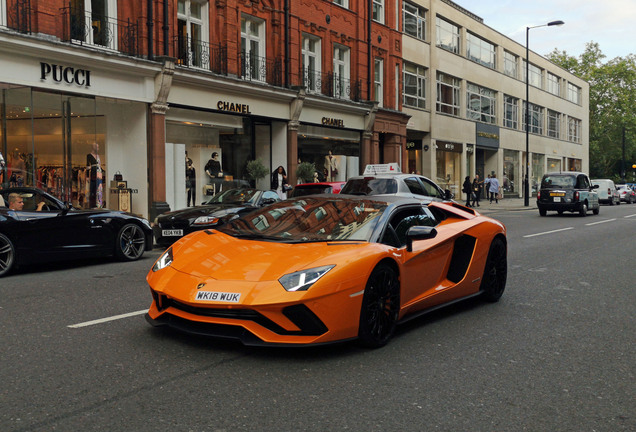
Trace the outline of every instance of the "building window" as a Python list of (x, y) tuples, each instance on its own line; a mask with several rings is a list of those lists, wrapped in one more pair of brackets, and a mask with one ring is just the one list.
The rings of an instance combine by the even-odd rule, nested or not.
[(547, 75), (547, 91), (555, 95), (560, 96), (560, 79), (558, 76), (548, 72)]
[(241, 16), (241, 36), (242, 76), (246, 79), (266, 82), (267, 75), (265, 52), (265, 26), (263, 21), (248, 15)]
[(437, 16), (436, 21), (436, 44), (443, 49), (454, 53), (459, 54), (459, 27)]
[(384, 15), (384, 0), (373, 0), (373, 20), (375, 21), (383, 24), (385, 22)]
[(460, 79), (438, 72), (437, 75), (437, 96), (436, 111), (440, 113), (451, 114), (449, 115), (459, 116), (460, 112)]
[(504, 116), (503, 123), (504, 127), (515, 129), (519, 128), (518, 127), (518, 115), (519, 99), (511, 96), (505, 95), (504, 98)]
[(208, 18), (207, 7), (207, 1), (203, 2), (195, 0), (179, 0), (177, 5), (178, 31), (178, 58), (181, 64), (194, 67), (209, 68), (210, 52), (209, 54), (207, 23)]
[(333, 0), (333, 3), (339, 5), (343, 7), (348, 8), (349, 4), (349, 0)]
[(378, 101), (380, 107), (384, 106), (383, 105), (383, 73), (384, 75), (383, 66), (383, 60), (376, 58), (374, 64), (374, 90), (375, 100)]
[(425, 14), (425, 9), (417, 5), (405, 1), (403, 4), (403, 32), (408, 35), (412, 36), (421, 40), (425, 40), (426, 21)]
[(321, 38), (308, 34), (303, 33), (302, 40), (302, 69), (305, 87), (308, 92), (320, 92), (321, 88)]
[[(538, 88), (542, 88), (542, 69), (530, 63), (528, 68), (529, 70), (529, 85), (531, 85)], [(523, 78), (525, 82), (526, 76), (526, 62), (527, 61), (523, 60)]]
[[(543, 134), (543, 125), (544, 121), (543, 116), (543, 112), (544, 108), (534, 104), (530, 103), (529, 106), (530, 125), (529, 130), (530, 133), (539, 134)], [(524, 131), (526, 126), (526, 103), (524, 100), (524, 110), (523, 121), (522, 125)]]
[(547, 112), (547, 136), (554, 138), (560, 138), (560, 128), (561, 114), (555, 111), (548, 109)]
[(6, 0), (0, 0), (0, 27), (6, 27), (7, 25), (7, 18), (6, 13), (7, 15), (7, 9)]
[(496, 64), (495, 59), (495, 46), (489, 42), (478, 37), (470, 33), (467, 33), (467, 57), (471, 60), (490, 68), (494, 69)]
[(496, 122), (496, 91), (468, 83), (467, 86), (467, 118), (486, 123), (495, 124)]
[(426, 69), (423, 67), (415, 64), (404, 62), (403, 67), (403, 106), (426, 109)]
[(581, 143), (581, 127), (582, 121), (575, 118), (569, 117), (568, 120), (568, 141), (576, 143)]
[(334, 85), (333, 96), (337, 98), (349, 99), (350, 89), (350, 84), (349, 80), (350, 76), (350, 52), (349, 48), (344, 46), (335, 44), (334, 46), (333, 67), (333, 77)]
[(571, 83), (567, 83), (567, 98), (569, 101), (579, 105), (581, 104), (581, 88)]
[(518, 78), (518, 56), (515, 55), (507, 51), (504, 51), (504, 73), (509, 76), (514, 78)]
[[(71, 38), (90, 45), (116, 50), (118, 37), (117, 4), (117, 0), (74, 0), (70, 3), (71, 13)], [(6, 4), (4, 4), (6, 10)]]

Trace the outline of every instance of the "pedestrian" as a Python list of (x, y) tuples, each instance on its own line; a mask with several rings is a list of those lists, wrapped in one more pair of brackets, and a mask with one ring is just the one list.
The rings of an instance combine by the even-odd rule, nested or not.
[(492, 174), (491, 179), (489, 185), (490, 198), (490, 202), (491, 204), (493, 200), (493, 198), (498, 205), (498, 198), (499, 186), (500, 188), (499, 182), (496, 176), (496, 174)]
[(472, 186), (470, 181), (470, 177), (466, 176), (463, 184), (463, 188), (462, 191), (467, 194), (466, 195), (466, 207), (471, 207)]
[(491, 176), (489, 173), (484, 181), (484, 188), (485, 198), (488, 199), (489, 197), (489, 188), (491, 177)]
[(477, 174), (474, 179), (472, 183), (472, 189), (474, 194), (473, 197), (473, 204), (472, 202), (473, 207), (478, 206), (480, 206), (479, 201), (480, 201), (480, 197), (482, 192), (483, 182), (480, 181), (480, 178), (478, 174)]

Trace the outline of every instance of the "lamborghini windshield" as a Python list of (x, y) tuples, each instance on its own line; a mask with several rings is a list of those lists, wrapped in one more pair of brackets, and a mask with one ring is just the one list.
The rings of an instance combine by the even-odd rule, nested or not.
[(282, 201), (251, 213), (233, 221), (217, 230), (238, 238), (258, 239), (274, 241), (295, 242), (330, 241), (349, 240), (368, 241), (382, 213), (387, 207), (386, 203), (369, 200), (358, 200), (331, 198), (314, 198), (310, 196)]

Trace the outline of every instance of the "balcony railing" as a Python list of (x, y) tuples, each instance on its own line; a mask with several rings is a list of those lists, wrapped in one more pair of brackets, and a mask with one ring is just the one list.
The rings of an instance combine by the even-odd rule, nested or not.
[(32, 23), (31, 19), (32, 15), (31, 4), (31, 0), (15, 0), (7, 5), (6, 16), (6, 27), (22, 33), (32, 33)]
[(211, 44), (205, 42), (193, 40), (192, 38), (176, 37), (174, 40), (174, 52), (176, 53), (177, 63), (179, 65), (187, 67), (199, 68), (211, 71), (218, 74), (227, 75), (227, 48), (219, 45)]
[(351, 80), (333, 72), (328, 72), (324, 73), (305, 68), (301, 69), (302, 84), (308, 93), (316, 93), (335, 98), (342, 99), (349, 99), (355, 101), (361, 101), (361, 80)]
[(246, 80), (264, 82), (276, 86), (282, 86), (283, 71), (281, 59), (270, 59), (250, 54), (252, 53), (241, 52), (239, 56), (240, 66), (239, 64), (240, 77)]
[(63, 25), (63, 41), (76, 44), (92, 46), (121, 52), (129, 55), (136, 56), (140, 54), (139, 31), (139, 24), (132, 22), (129, 19), (125, 21), (85, 11), (83, 9), (67, 7), (62, 9)]

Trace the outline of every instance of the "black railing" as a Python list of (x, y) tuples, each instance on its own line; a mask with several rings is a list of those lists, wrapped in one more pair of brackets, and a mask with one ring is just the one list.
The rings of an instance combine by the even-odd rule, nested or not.
[(31, 0), (14, 0), (14, 2), (8, 4), (6, 14), (7, 14), (6, 27), (22, 33), (32, 33), (32, 23), (31, 18), (32, 14), (31, 5)]
[(339, 99), (347, 99), (357, 101), (361, 101), (361, 91), (362, 85), (360, 80), (351, 80), (340, 75), (332, 72), (323, 73), (309, 69), (303, 68), (301, 71), (302, 85), (308, 93), (316, 93)]
[(239, 53), (239, 64), (240, 77), (246, 80), (264, 82), (276, 86), (282, 86), (283, 73), (282, 61), (279, 59), (269, 59), (244, 52)]
[(174, 39), (174, 51), (176, 55), (178, 65), (189, 67), (199, 68), (208, 70), (218, 74), (227, 75), (227, 48), (216, 45), (194, 40), (189, 37), (183, 37), (179, 36)]
[(129, 55), (136, 56), (140, 55), (139, 30), (139, 24), (132, 22), (129, 19), (125, 21), (85, 11), (79, 8), (66, 7), (62, 9), (63, 23), (63, 41), (83, 45), (93, 46), (122, 52)]

